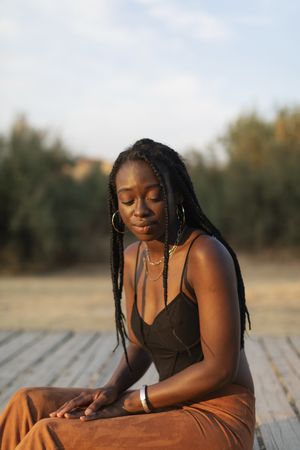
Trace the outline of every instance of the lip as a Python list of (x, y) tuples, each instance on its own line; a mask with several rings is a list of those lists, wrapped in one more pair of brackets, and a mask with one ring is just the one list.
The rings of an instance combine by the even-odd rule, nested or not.
[(132, 224), (133, 229), (137, 231), (140, 234), (149, 234), (152, 232), (155, 225), (155, 223), (151, 222), (153, 223), (143, 224)]

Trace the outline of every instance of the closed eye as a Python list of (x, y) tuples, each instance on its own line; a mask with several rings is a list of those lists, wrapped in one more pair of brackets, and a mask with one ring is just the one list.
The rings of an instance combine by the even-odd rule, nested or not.
[(133, 200), (129, 200), (131, 201), (125, 201), (127, 202), (123, 201), (121, 203), (125, 205), (129, 205), (133, 204)]
[(148, 200), (156, 202), (162, 201), (161, 197), (157, 197), (159, 198), (151, 198)]

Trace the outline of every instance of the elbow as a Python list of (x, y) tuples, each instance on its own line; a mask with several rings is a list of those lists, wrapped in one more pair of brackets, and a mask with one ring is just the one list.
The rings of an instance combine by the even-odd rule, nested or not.
[(220, 373), (220, 383), (223, 385), (231, 383), (235, 380), (236, 375), (238, 368), (236, 364), (233, 364), (229, 366), (223, 366), (219, 373)]
[(215, 376), (212, 378), (215, 380), (215, 384), (219, 387), (229, 384), (233, 382), (235, 378), (237, 369), (234, 367), (222, 366), (221, 368), (218, 364), (218, 366), (212, 369)]
[(233, 381), (235, 377), (235, 371), (231, 370), (227, 369), (229, 370), (224, 370), (222, 374), (221, 379), (220, 381), (222, 385), (228, 384), (233, 382)]

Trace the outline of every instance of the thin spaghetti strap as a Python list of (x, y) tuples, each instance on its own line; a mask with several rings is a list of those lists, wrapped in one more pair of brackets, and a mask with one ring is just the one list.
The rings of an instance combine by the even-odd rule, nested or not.
[(140, 249), (141, 245), (141, 240), (138, 245), (138, 249), (137, 250), (135, 266), (134, 279), (134, 300), (136, 303), (137, 295), (137, 271), (139, 256)]
[(186, 255), (184, 264), (181, 276), (180, 287), (180, 292), (182, 292), (182, 290), (183, 280), (186, 269), (188, 258), (191, 248), (196, 239), (197, 239), (201, 236), (203, 236), (203, 234), (199, 234), (195, 237), (194, 237), (190, 244)]

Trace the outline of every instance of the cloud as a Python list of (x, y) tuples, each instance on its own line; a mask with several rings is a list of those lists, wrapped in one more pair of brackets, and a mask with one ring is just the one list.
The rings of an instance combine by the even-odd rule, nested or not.
[(6, 0), (6, 7), (3, 12), (7, 33), (19, 33), (22, 39), (18, 38), (16, 45), (3, 47), (2, 56), (6, 68), (1, 77), (1, 121), (7, 127), (14, 113), (24, 111), (36, 126), (59, 129), (71, 147), (78, 151), (84, 150), (92, 154), (100, 155), (107, 151), (112, 158), (125, 146), (142, 136), (149, 136), (168, 143), (178, 148), (201, 143), (210, 138), (225, 116), (229, 115), (227, 107), (220, 106), (218, 81), (214, 82), (199, 76), (194, 68), (183, 70), (177, 55), (183, 50), (187, 39), (196, 39), (213, 40), (224, 38), (227, 32), (218, 20), (197, 10), (197, 14), (187, 6), (184, 15), (181, 7), (166, 1), (166, 6), (161, 2), (144, 3), (142, 8), (133, 8), (134, 0), (124, 13), (122, 0), (101, 1), (97, 0), (62, 0), (58, 3), (48, 0), (28, 0), (25, 7), (21, 0), (17, 0), (15, 5)]
[(240, 15), (236, 17), (233, 18), (233, 22), (238, 24), (254, 26), (263, 26), (272, 24), (272, 18), (267, 16), (261, 16), (246, 14), (248, 15)]
[[(108, 154), (112, 158), (124, 147), (142, 136), (147, 136), (164, 142), (180, 150), (189, 146), (200, 146), (212, 138), (247, 99), (270, 97), (270, 80), (266, 83), (259, 70), (257, 53), (259, 48), (251, 25), (264, 26), (268, 11), (260, 16), (257, 8), (251, 6), (252, 16), (244, 6), (231, 12), (212, 14), (196, 0), (91, 0), (62, 0), (58, 2), (51, 0), (2, 0), (0, 26), (0, 56), (2, 63), (0, 86), (0, 126), (8, 126), (16, 112), (25, 112), (34, 125), (57, 129), (75, 150), (97, 155)], [(245, 38), (255, 58), (251, 67), (245, 57)], [(272, 76), (274, 86), (289, 86)], [(246, 36), (247, 29), (251, 30), (251, 35)], [(235, 39), (235, 32), (239, 34), (239, 39)], [(268, 34), (269, 39), (275, 38)]]
[(1, 19), (0, 17), (0, 35), (2, 39), (10, 38), (14, 38), (18, 36), (19, 34), (19, 29), (18, 25), (16, 21), (10, 18), (6, 17), (2, 17)]
[(223, 41), (232, 38), (233, 32), (225, 21), (216, 16), (208, 13), (197, 6), (189, 5), (187, 3), (164, 0), (137, 0), (137, 2), (143, 5), (146, 9), (149, 15), (159, 20), (162, 24), (177, 32), (183, 33), (203, 41)]
[[(232, 113), (232, 108), (220, 104), (219, 93), (222, 82), (207, 82), (196, 77), (189, 73), (183, 72), (175, 75), (153, 80), (146, 85), (137, 77), (133, 76), (122, 80), (122, 89), (116, 77), (106, 84), (108, 95), (104, 95), (100, 88), (91, 90), (83, 97), (77, 107), (68, 113), (65, 122), (65, 136), (69, 142), (76, 142), (78, 150), (85, 147), (89, 149), (90, 154), (99, 155), (106, 153), (108, 158), (112, 159), (125, 147), (141, 137), (149, 137), (166, 143), (181, 151), (189, 146), (197, 145), (201, 146), (220, 130), (225, 116), (228, 120)], [(115, 96), (109, 96), (110, 92), (115, 92)]]

